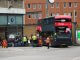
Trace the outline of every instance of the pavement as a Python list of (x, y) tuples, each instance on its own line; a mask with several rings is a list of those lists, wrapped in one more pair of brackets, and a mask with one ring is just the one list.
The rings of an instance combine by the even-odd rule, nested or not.
[(67, 48), (53, 48), (47, 49), (47, 47), (16, 47), (2, 48), (0, 46), (0, 60), (80, 60), (80, 46), (71, 46)]

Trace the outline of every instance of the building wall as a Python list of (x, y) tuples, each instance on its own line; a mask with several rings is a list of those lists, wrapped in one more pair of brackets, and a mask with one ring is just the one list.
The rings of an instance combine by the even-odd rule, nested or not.
[[(40, 18), (44, 18), (45, 16), (45, 0), (41, 1), (42, 0), (33, 0), (35, 1), (31, 0), (26, 0), (25, 3), (26, 15), (25, 19), (27, 20), (25, 20), (26, 24), (35, 24), (37, 19)], [(28, 4), (30, 4), (30, 8), (28, 8)], [(30, 13), (31, 17), (29, 18), (28, 14), (29, 15)], [(41, 14), (41, 17), (37, 15), (40, 14)], [(41, 8), (39, 8), (39, 5), (41, 5)], [(36, 5), (36, 8), (33, 6)], [(36, 16), (31, 16), (34, 15)]]
[(28, 26), (24, 26), (24, 33), (23, 31), (24, 35), (26, 35), (27, 37), (31, 36), (32, 33), (34, 35), (36, 32), (36, 25), (26, 25)]
[[(72, 19), (73, 22), (74, 20), (74, 9), (76, 11), (77, 17), (76, 15), (77, 27), (79, 27), (80, 25), (80, 19), (79, 21), (80, 17), (80, 0), (54, 0), (56, 1), (52, 4), (50, 3), (48, 3), (48, 15), (49, 13), (48, 17), (58, 15), (58, 14), (61, 15), (65, 15), (63, 14), (70, 15), (71, 15)], [(32, 16), (35, 12), (37, 15), (38, 16), (37, 12), (38, 14), (39, 12), (43, 15), (42, 16), (41, 18), (45, 18), (46, 16), (46, 12), (47, 14), (46, 9), (46, 0), (26, 0), (25, 3), (26, 14), (25, 17), (25, 24), (36, 24), (37, 20), (38, 18), (39, 20), (39, 17), (33, 18)], [(42, 5), (41, 9), (38, 8), (38, 4), (41, 4)], [(66, 7), (64, 7), (64, 1), (66, 3)], [(34, 9), (34, 3), (37, 7)], [(74, 5), (76, 2), (77, 6), (75, 7)], [(29, 9), (28, 4), (30, 4), (31, 5)], [(71, 4), (71, 7), (69, 7), (69, 4)], [(57, 3), (59, 7), (56, 6)], [(30, 13), (30, 17), (29, 15)], [(53, 5), (53, 8), (52, 6)]]
[[(55, 16), (58, 12), (60, 14), (58, 15), (63, 15), (65, 12), (68, 16), (69, 13), (72, 13), (72, 19), (73, 21), (74, 13), (74, 9), (77, 13), (76, 20), (78, 22), (80, 22), (79, 19), (80, 19), (79, 15), (80, 17), (80, 10), (79, 12), (80, 6), (80, 0), (55, 0), (54, 4), (52, 4), (48, 3), (48, 9), (49, 15), (50, 17), (52, 12)], [(42, 18), (45, 18), (46, 16), (46, 0), (40, 1), (42, 0), (34, 0), (36, 1), (30, 0), (26, 0), (25, 2), (26, 16), (26, 21), (25, 19), (27, 25), (28, 24), (34, 24), (36, 22), (33, 22), (37, 19), (31, 17), (30, 19), (27, 15), (29, 13), (33, 14), (34, 12), (38, 13), (36, 12), (41, 12), (42, 14)], [(41, 4), (42, 5), (41, 9), (38, 8), (38, 4)], [(69, 2), (71, 2), (72, 6), (70, 8), (69, 6)], [(57, 9), (56, 4), (57, 2), (59, 5), (59, 7)], [(31, 6), (31, 8), (28, 8), (28, 4), (32, 5)], [(77, 7), (74, 7), (74, 4), (77, 3)], [(64, 2), (66, 2), (66, 7), (64, 7)], [(36, 6), (35, 10), (33, 6), (35, 4)], [(51, 5), (54, 5), (54, 7), (51, 7)], [(32, 15), (31, 14), (31, 16), (32, 16)]]

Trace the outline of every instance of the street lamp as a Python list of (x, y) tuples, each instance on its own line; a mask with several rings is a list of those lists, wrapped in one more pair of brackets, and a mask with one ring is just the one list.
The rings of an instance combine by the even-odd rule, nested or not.
[(73, 41), (74, 39), (74, 44), (76, 44), (76, 23), (77, 25), (75, 14), (76, 16), (75, 12), (76, 13), (74, 9), (74, 16), (73, 27), (74, 36), (72, 37), (74, 37)]

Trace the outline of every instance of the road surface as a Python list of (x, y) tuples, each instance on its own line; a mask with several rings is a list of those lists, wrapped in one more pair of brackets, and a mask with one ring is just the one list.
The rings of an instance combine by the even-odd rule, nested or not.
[(0, 60), (80, 60), (80, 46), (71, 46), (67, 48), (53, 48), (47, 49), (47, 47), (16, 47), (2, 48), (0, 46)]

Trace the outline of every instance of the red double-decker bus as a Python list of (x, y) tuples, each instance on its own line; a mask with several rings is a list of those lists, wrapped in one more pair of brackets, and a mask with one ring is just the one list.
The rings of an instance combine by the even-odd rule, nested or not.
[(36, 31), (37, 30), (39, 32), (41, 36), (44, 35), (45, 32), (47, 36), (52, 36), (53, 39), (51, 45), (54, 46), (66, 45), (67, 46), (72, 45), (72, 21), (70, 20), (72, 20), (70, 16), (58, 15), (60, 16), (51, 17), (49, 18), (39, 19), (37, 23), (38, 23)]
[(60, 16), (55, 16), (55, 22), (54, 27), (55, 25), (55, 31), (54, 38), (53, 45), (57, 46), (57, 45), (61, 46), (59, 45), (66, 45), (67, 46), (72, 45), (72, 32), (71, 34), (72, 30), (72, 23), (71, 19), (72, 21), (71, 16), (58, 15)]

